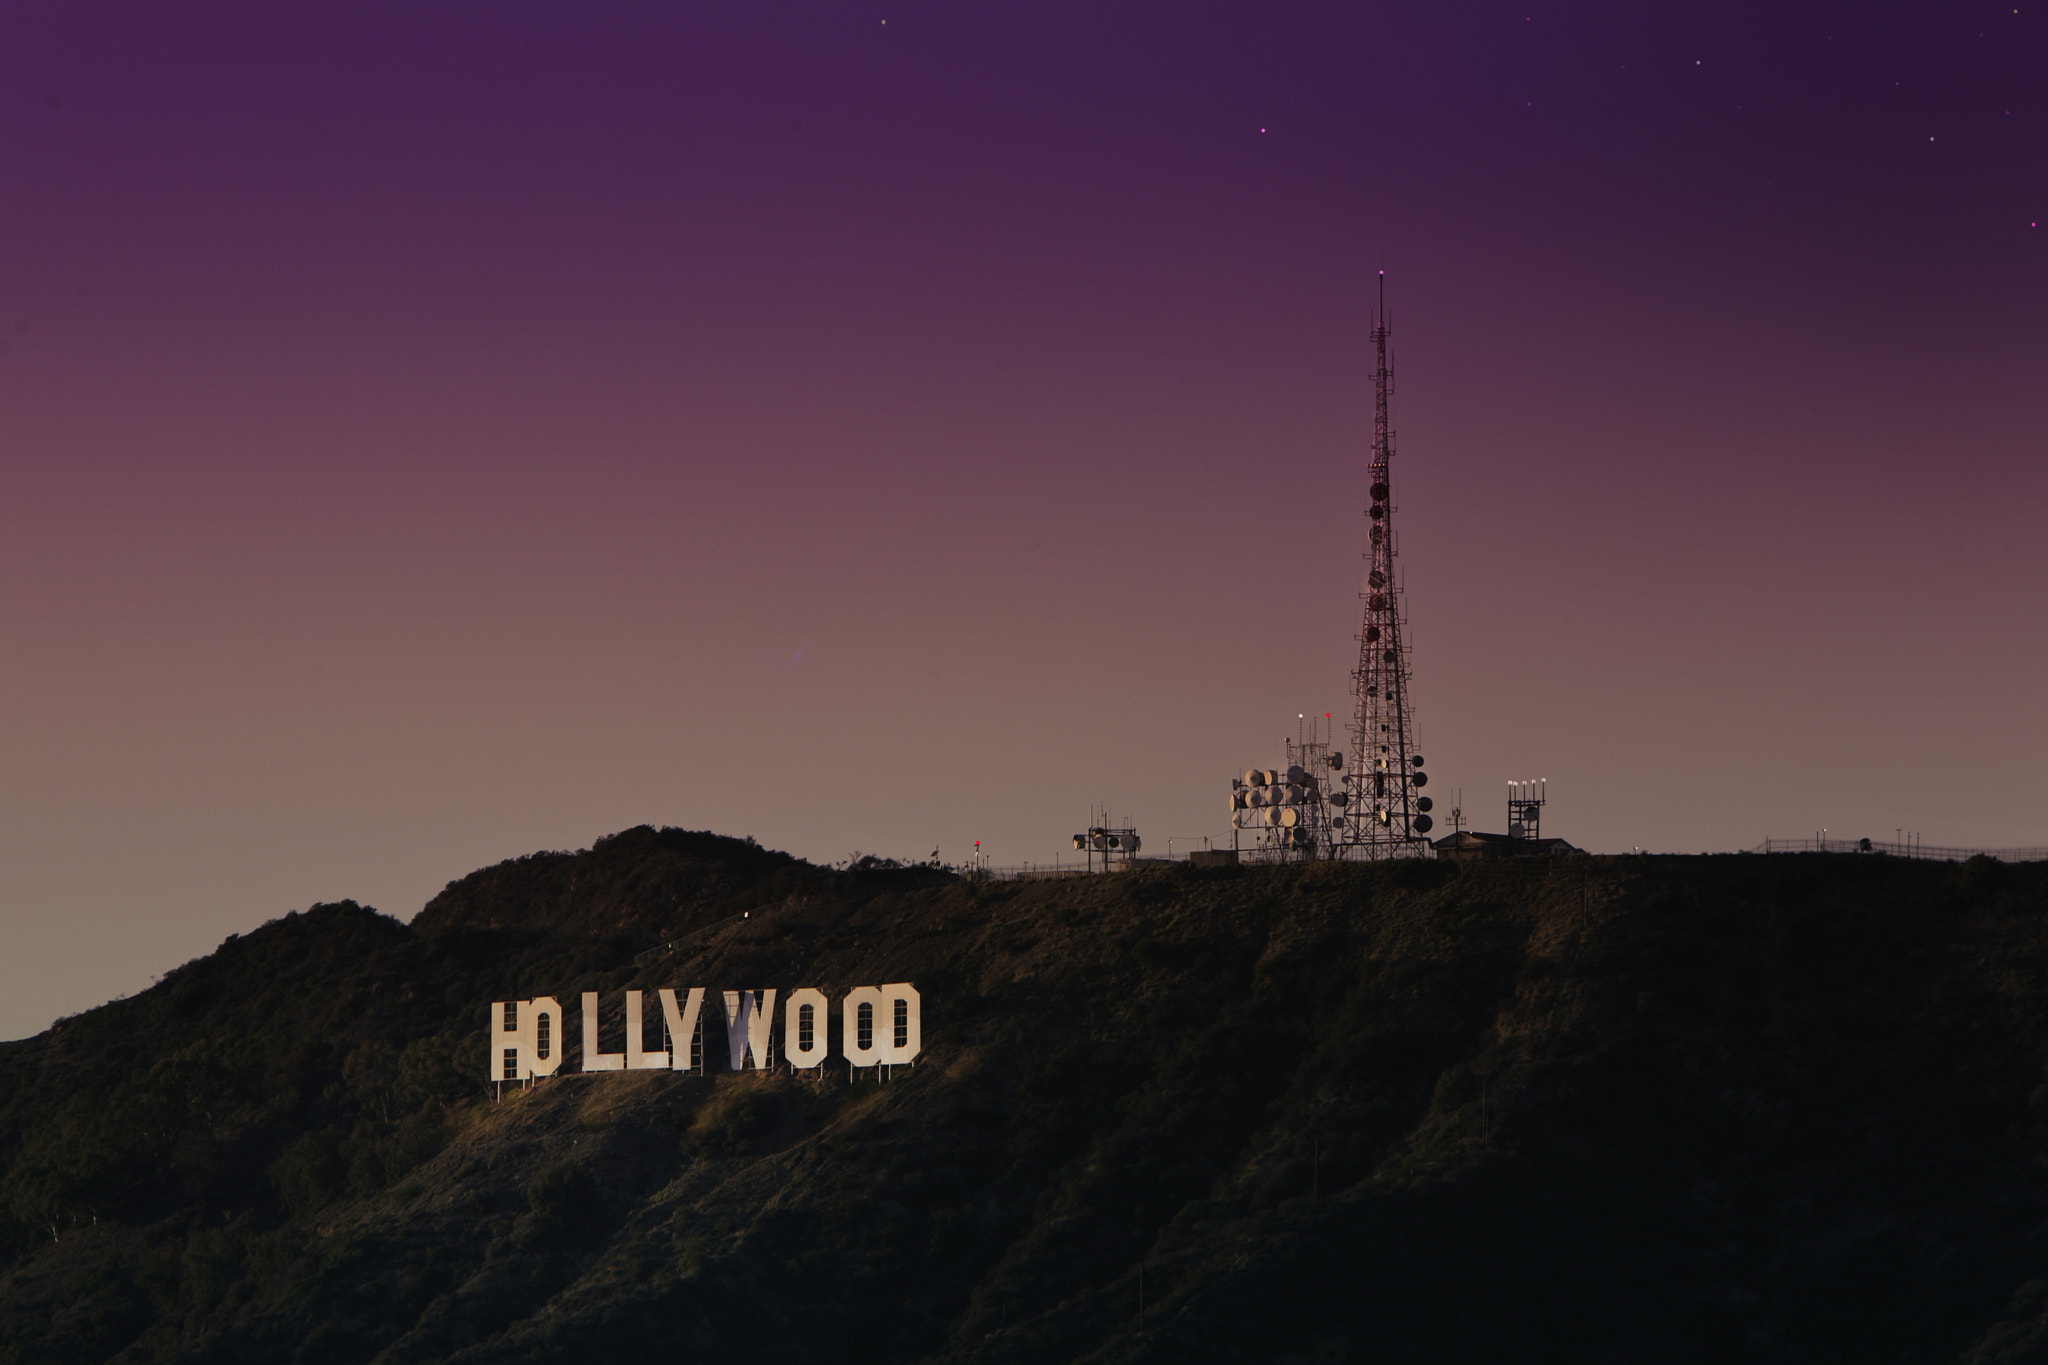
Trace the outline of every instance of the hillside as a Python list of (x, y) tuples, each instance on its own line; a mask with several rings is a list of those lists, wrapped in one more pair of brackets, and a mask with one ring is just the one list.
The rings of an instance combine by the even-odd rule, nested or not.
[[(975, 885), (928, 868), (823, 869), (736, 839), (641, 827), (579, 853), (535, 854), (456, 881), (408, 926), (351, 903), (316, 906), (229, 941), (151, 988), (0, 1049), (0, 1362), (568, 1362), (663, 1350), (780, 1361), (2048, 1361), (2048, 868), (1800, 855), (1592, 859), (1524, 867), (1433, 864), (1155, 870), (1063, 881)], [(901, 981), (923, 993), (924, 1055), (886, 1080), (759, 1073), (570, 1075), (562, 1076), (497, 1097), (482, 1078), (491, 1001), (599, 990), (614, 1021), (624, 988), (711, 987), (706, 1052), (724, 1066), (721, 988), (846, 988)]]

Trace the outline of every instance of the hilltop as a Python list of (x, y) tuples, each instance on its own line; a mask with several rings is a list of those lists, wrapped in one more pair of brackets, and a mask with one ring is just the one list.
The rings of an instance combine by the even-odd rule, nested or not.
[[(1531, 864), (1162, 868), (1068, 880), (987, 884), (920, 867), (821, 868), (738, 839), (640, 827), (579, 852), (534, 854), (455, 881), (409, 925), (346, 901), (284, 916), (175, 971), (154, 987), (0, 1050), (0, 1361), (563, 1362), (666, 1349), (776, 1361), (2048, 1360), (2048, 865), (1938, 864), (1841, 855), (1600, 858)], [(902, 980), (923, 993), (924, 1056), (886, 1081), (757, 1073), (567, 1075), (498, 1096), (483, 1078), (490, 1002), (600, 990), (614, 1015), (624, 988), (850, 987)], [(706, 1048), (722, 1066), (722, 1014), (713, 1006)]]

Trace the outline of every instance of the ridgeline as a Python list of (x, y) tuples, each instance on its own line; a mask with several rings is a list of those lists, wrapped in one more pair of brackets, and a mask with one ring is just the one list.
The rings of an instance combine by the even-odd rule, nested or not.
[[(1070, 880), (984, 884), (921, 867), (820, 868), (741, 840), (640, 827), (576, 853), (533, 854), (454, 882), (408, 925), (345, 901), (284, 916), (167, 975), (157, 986), (0, 1047), (0, 1362), (559, 1362), (684, 1356), (761, 1362), (1372, 1361), (2048, 1361), (2048, 865), (1934, 864), (1842, 855), (1593, 858), (1532, 864), (1164, 868)], [(623, 989), (707, 985), (709, 1075), (575, 1074), (576, 1024), (562, 1075), (498, 1098), (484, 1077), (490, 1002), (600, 990), (615, 1021)], [(846, 988), (908, 980), (923, 994), (924, 1055), (884, 1084), (832, 1062), (821, 1079), (725, 1070), (720, 988)]]

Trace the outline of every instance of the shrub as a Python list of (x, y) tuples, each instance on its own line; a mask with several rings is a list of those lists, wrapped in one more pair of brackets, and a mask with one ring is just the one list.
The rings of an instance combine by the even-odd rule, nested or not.
[(600, 1238), (603, 1230), (596, 1182), (582, 1166), (566, 1162), (548, 1168), (528, 1184), (525, 1191), (529, 1206), (524, 1240), (534, 1244), (552, 1244), (567, 1248), (582, 1247)]
[(347, 1187), (348, 1169), (341, 1135), (332, 1129), (321, 1129), (306, 1134), (290, 1146), (270, 1169), (270, 1178), (288, 1210), (296, 1217), (307, 1218), (329, 1203)]

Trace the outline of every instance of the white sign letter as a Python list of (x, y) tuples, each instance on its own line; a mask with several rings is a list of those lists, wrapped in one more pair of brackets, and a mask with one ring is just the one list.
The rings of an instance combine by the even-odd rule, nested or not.
[(671, 1049), (671, 1068), (679, 1072), (692, 1070), (692, 1041), (697, 1028), (705, 992), (704, 988), (692, 988), (688, 990), (686, 1007), (679, 1012), (674, 990), (665, 988), (659, 991)]
[(881, 994), (885, 1003), (876, 1022), (878, 1050), (881, 1062), (894, 1065), (911, 1062), (921, 1051), (921, 996), (909, 982), (882, 986)]
[(582, 1071), (589, 1072), (622, 1070), (626, 1057), (620, 1053), (605, 1054), (599, 1050), (598, 992), (583, 992), (582, 997)]
[(486, 1079), (490, 1082), (513, 1081), (521, 1078), (522, 1030), (518, 1019), (519, 1005), (508, 1001), (491, 1003), (489, 1025), (489, 1053)]
[(885, 1012), (885, 999), (882, 991), (874, 987), (859, 987), (849, 992), (842, 1003), (842, 1056), (856, 1067), (874, 1066), (882, 1060), (880, 1044), (883, 1039)]
[(522, 1078), (552, 1076), (559, 1068), (563, 1051), (562, 1008), (553, 997), (541, 997), (518, 1005), (518, 1029)]
[(669, 1069), (670, 1059), (667, 1051), (646, 1051), (643, 1047), (643, 992), (630, 990), (626, 994), (626, 1069)]
[(784, 1058), (794, 1068), (807, 1069), (821, 1065), (828, 1058), (828, 1001), (822, 991), (814, 988), (802, 988), (792, 992), (784, 1006)]
[(723, 992), (728, 1022), (728, 1047), (732, 1070), (741, 1071), (748, 1050), (752, 1052), (756, 1070), (764, 1070), (769, 1066), (772, 1040), (771, 1031), (777, 991), (771, 988), (763, 992), (727, 991)]

